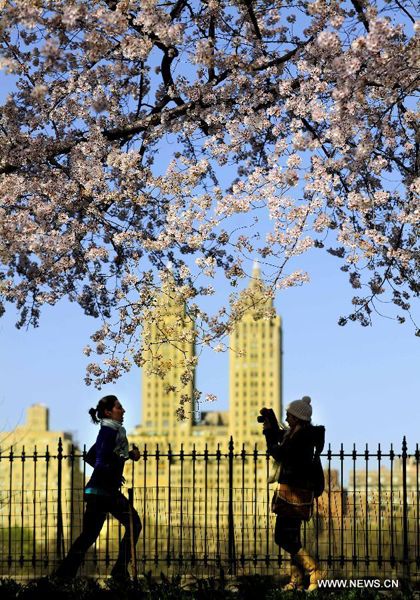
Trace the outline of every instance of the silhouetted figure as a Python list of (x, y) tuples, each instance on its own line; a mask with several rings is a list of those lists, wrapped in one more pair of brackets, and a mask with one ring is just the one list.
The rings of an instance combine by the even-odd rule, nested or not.
[(113, 577), (122, 579), (130, 577), (127, 568), (131, 555), (130, 510), (132, 511), (132, 525), (134, 546), (137, 542), (141, 529), (141, 521), (136, 511), (129, 505), (129, 501), (120, 491), (121, 484), (124, 480), (123, 476), (124, 464), (127, 459), (139, 460), (140, 454), (138, 449), (129, 450), (125, 429), (122, 425), (125, 411), (116, 396), (109, 395), (102, 398), (96, 407), (89, 410), (92, 419), (95, 424), (101, 423), (101, 427), (94, 447), (89, 451), (94, 469), (91, 477), (85, 488), (86, 507), (83, 519), (83, 528), (81, 533), (74, 543), (54, 574), (58, 577), (74, 577), (88, 549), (98, 537), (108, 513), (112, 514), (125, 528), (125, 533), (120, 544), (118, 557), (111, 573)]
[[(269, 454), (279, 463), (278, 476), (278, 482), (292, 494), (296, 493), (299, 501), (299, 493), (308, 492), (312, 502), (312, 492), (317, 496), (322, 492), (319, 479), (323, 477), (322, 469), (319, 461), (319, 455), (324, 446), (325, 430), (324, 426), (313, 426), (311, 422), (312, 410), (310, 397), (306, 396), (301, 399), (291, 402), (286, 410), (286, 420), (289, 425), (288, 429), (282, 430), (275, 426), (272, 419), (267, 419), (263, 408), (261, 412), (264, 418), (263, 432), (265, 435)], [(283, 589), (303, 589), (303, 577), (306, 571), (310, 579), (308, 591), (317, 590), (317, 581), (323, 578), (324, 574), (320, 571), (317, 563), (302, 546), (300, 533), (302, 518), (290, 515), (291, 510), (287, 503), (284, 503), (277, 513), (275, 528), (275, 542), (283, 549), (291, 554), (291, 576), (290, 583)]]

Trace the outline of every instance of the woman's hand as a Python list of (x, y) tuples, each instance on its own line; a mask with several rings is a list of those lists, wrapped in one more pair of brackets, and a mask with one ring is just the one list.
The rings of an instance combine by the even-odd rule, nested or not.
[(140, 452), (138, 448), (138, 447), (133, 444), (133, 448), (130, 452), (130, 458), (135, 461), (137, 462), (140, 458)]
[(265, 418), (263, 422), (263, 431), (270, 430), (272, 429), (272, 425), (269, 419), (267, 418)]

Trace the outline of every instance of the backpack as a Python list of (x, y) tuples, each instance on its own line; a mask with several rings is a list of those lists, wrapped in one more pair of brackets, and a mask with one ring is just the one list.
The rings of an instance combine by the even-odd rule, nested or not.
[(325, 478), (323, 469), (319, 454), (316, 452), (312, 462), (312, 480), (314, 497), (317, 498), (323, 494), (325, 487)]

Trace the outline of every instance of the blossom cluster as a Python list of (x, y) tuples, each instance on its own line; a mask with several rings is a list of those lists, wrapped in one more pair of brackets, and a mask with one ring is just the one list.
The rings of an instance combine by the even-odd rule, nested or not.
[[(100, 385), (117, 377), (134, 363), (143, 365), (154, 348), (149, 326), (163, 319), (159, 293), (186, 305), (187, 315), (196, 323), (193, 343), (226, 349), (226, 337), (243, 312), (238, 284), (251, 272), (252, 259), (262, 266), (261, 318), (269, 318), (265, 302), (272, 299), (274, 290), (304, 283), (308, 276), (295, 261), (311, 248), (324, 248), (337, 257), (359, 295), (346, 319), (369, 325), (378, 302), (391, 299), (400, 322), (411, 312), (411, 298), (418, 295), (418, 245), (419, 135), (415, 103), (418, 72), (418, 32), (407, 0), (392, 4), (377, 2), (267, 0), (263, 2), (120, 0), (10, 0), (4, 4), (0, 29), (0, 68), (14, 76), (15, 87), (0, 108), (0, 311), (6, 302), (14, 302), (20, 311), (19, 325), (38, 323), (41, 307), (67, 297), (103, 324), (85, 353), (99, 353), (103, 364), (90, 363), (86, 380)], [(214, 292), (214, 279), (223, 274), (233, 287), (229, 303), (210, 315), (201, 300)], [(194, 365), (172, 365), (157, 357), (151, 367), (158, 373), (178, 366), (185, 384)], [(187, 335), (183, 319), (164, 334), (173, 343)]]

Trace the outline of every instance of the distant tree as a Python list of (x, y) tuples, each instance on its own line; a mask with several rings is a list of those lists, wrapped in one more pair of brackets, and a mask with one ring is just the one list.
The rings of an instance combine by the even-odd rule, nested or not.
[(89, 364), (87, 380), (98, 384), (115, 379), (134, 362), (141, 365), (144, 359), (137, 343), (142, 324), (160, 321), (155, 291), (161, 287), (187, 305), (187, 314), (197, 322), (197, 341), (217, 345), (244, 308), (234, 289), (229, 304), (212, 316), (200, 307), (200, 297), (215, 293), (210, 281), (220, 270), (234, 287), (249, 271), (249, 261), (256, 258), (261, 264), (266, 297), (272, 297), (275, 290), (302, 283), (308, 277), (288, 262), (314, 246), (338, 256), (355, 292), (353, 313), (340, 319), (369, 324), (379, 301), (393, 303), (400, 323), (410, 314), (410, 298), (419, 294), (418, 243), (419, 134), (414, 103), (418, 80), (418, 46), (411, 0), (315, 0), (202, 0), (5, 0), (0, 27), (1, 67), (15, 77), (15, 88), (0, 109), (0, 290), (4, 302), (13, 302), (20, 310), (19, 326), (38, 323), (41, 307), (65, 297), (79, 304), (87, 315), (102, 318), (103, 326), (94, 337), (97, 352), (106, 356), (103, 365)]

